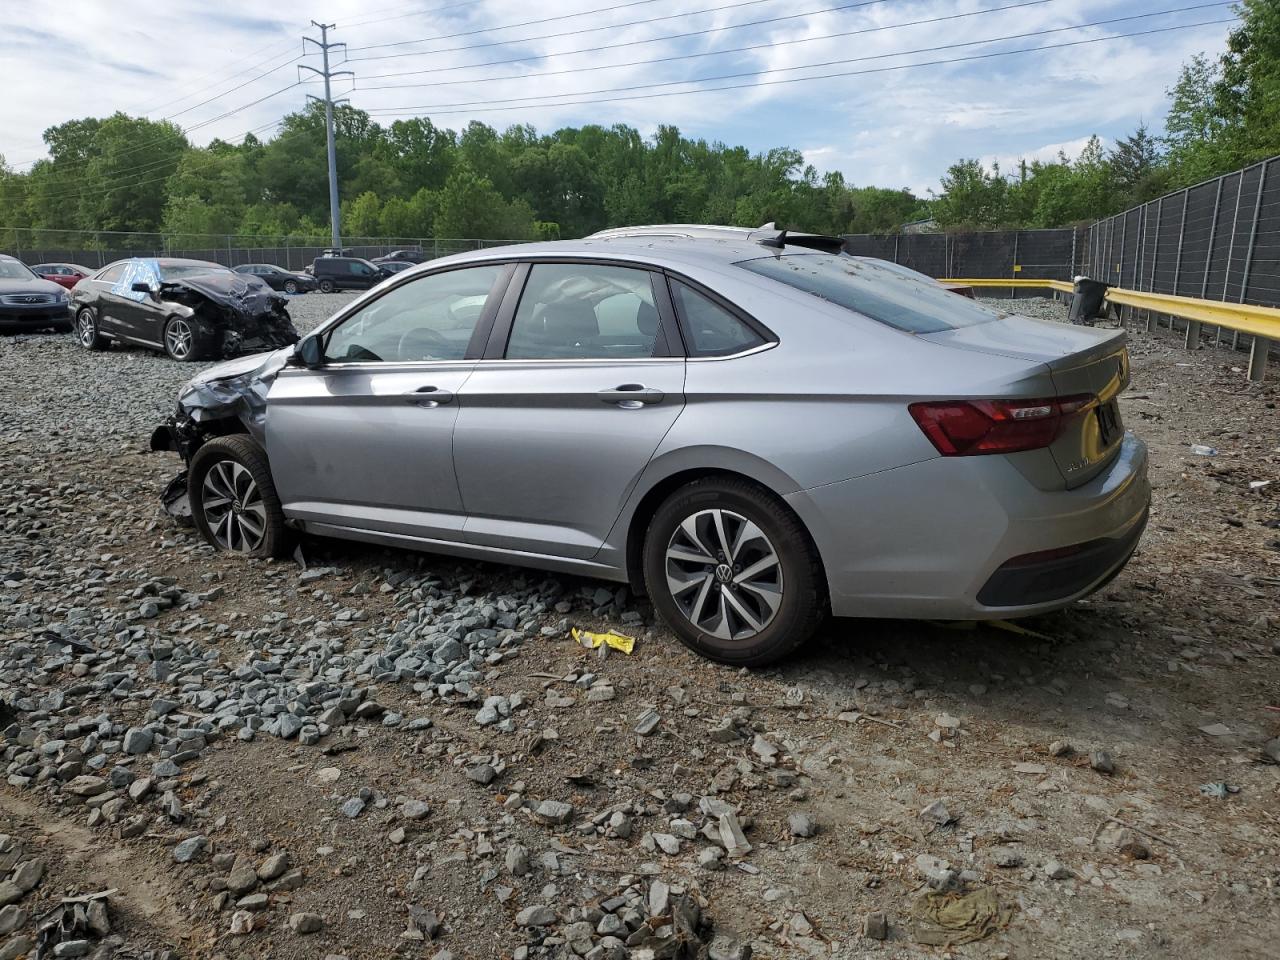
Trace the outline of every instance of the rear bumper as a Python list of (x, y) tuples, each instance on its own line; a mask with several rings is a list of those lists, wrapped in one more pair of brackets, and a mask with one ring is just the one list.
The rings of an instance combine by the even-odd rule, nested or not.
[(1039, 491), (1004, 457), (938, 458), (844, 482), (798, 492), (786, 497), (816, 540), (826, 570), (833, 614), (843, 616), (972, 620), (1026, 616), (1066, 606), (1102, 587), (1124, 567), (1140, 540), (1150, 502), (1146, 446), (1129, 433), (1114, 460), (1102, 474), (1074, 490)]

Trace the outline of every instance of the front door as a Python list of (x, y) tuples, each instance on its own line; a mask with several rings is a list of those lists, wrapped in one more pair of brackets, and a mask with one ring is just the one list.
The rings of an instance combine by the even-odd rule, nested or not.
[(597, 554), (634, 484), (683, 408), (685, 364), (667, 345), (678, 341), (660, 320), (652, 274), (645, 269), (601, 263), (534, 263), (512, 317), (499, 317), (490, 349), (462, 388), (453, 452), (467, 520), (464, 534), (470, 543), (530, 553), (584, 559)]
[(285, 368), (273, 383), (267, 400), (266, 443), (274, 480), (286, 517), (424, 539), (459, 539), (463, 523), (462, 506), (453, 466), (452, 435), (459, 408), (458, 394), (471, 373), (511, 268), (506, 265), (485, 265), (430, 274), (396, 286), (322, 334), (325, 362), (319, 369)]

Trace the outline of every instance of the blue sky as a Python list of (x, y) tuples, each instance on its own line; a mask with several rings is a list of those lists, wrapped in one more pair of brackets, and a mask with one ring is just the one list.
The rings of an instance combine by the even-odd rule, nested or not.
[[(499, 127), (528, 122), (545, 131), (564, 125), (628, 123), (649, 135), (661, 123), (677, 124), (686, 135), (764, 150), (776, 146), (798, 147), (819, 170), (840, 170), (853, 183), (926, 190), (959, 157), (981, 157), (1013, 170), (1019, 158), (1050, 158), (1061, 148), (1074, 155), (1094, 132), (1110, 143), (1144, 122), (1159, 131), (1180, 65), (1196, 52), (1219, 53), (1230, 27), (1223, 23), (1067, 47), (1054, 45), (1232, 17), (1231, 7), (1220, 5), (1090, 27), (1084, 25), (1191, 6), (1198, 0), (754, 0), (566, 0), (538, 5), (515, 0), (433, 0), (369, 2), (224, 0), (218, 5), (174, 0), (161, 7), (134, 1), (60, 0), (58, 27), (33, 18), (0, 35), (0, 58), (7, 94), (0, 104), (0, 155), (20, 170), (43, 153), (41, 132), (52, 123), (119, 110), (180, 122), (198, 144), (216, 135), (233, 141), (251, 129), (266, 137), (281, 114), (300, 108), (313, 83), (293, 87), (302, 37), (317, 14), (338, 25), (332, 39), (346, 41), (355, 83), (344, 80), (337, 87), (381, 122), (419, 114), (456, 129), (475, 118)], [(882, 69), (1029, 48), (1034, 52), (891, 70)], [(715, 86), (736, 88), (695, 94), (689, 91)]]

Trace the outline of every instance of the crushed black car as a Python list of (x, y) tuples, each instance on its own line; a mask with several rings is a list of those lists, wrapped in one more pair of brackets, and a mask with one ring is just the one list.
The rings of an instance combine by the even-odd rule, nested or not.
[(136, 258), (116, 262), (80, 282), (72, 293), (73, 328), (79, 344), (87, 350), (102, 350), (113, 342), (131, 343), (164, 351), (172, 360), (187, 361), (235, 357), (243, 353), (275, 349), (295, 344), (300, 337), (286, 309), (287, 300), (256, 277), (238, 274), (214, 262), (170, 258)]

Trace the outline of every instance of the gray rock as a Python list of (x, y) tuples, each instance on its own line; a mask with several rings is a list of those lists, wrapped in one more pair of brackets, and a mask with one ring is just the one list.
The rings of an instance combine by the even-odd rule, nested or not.
[(362, 799), (358, 797), (353, 797), (344, 802), (341, 808), (341, 813), (345, 816), (351, 819), (355, 819), (362, 813), (367, 803)]
[(507, 848), (504, 860), (507, 871), (514, 876), (523, 876), (528, 874), (531, 870), (529, 851), (523, 846), (519, 844), (512, 844)]
[(869, 914), (864, 918), (863, 929), (864, 936), (868, 938), (882, 941), (888, 939), (888, 922), (885, 914), (881, 912), (874, 912)]
[(207, 838), (201, 835), (197, 835), (179, 842), (173, 849), (172, 857), (176, 863), (188, 863), (198, 856), (207, 846)]
[(82, 775), (74, 778), (63, 787), (63, 791), (82, 798), (89, 798), (98, 796), (108, 791), (110, 787), (108, 781), (100, 777), (88, 775)]
[(269, 904), (269, 896), (265, 893), (253, 893), (239, 899), (236, 903), (236, 907), (240, 910), (244, 910), (254, 912), (265, 910)]
[(552, 925), (557, 919), (555, 911), (551, 907), (544, 905), (532, 905), (519, 911), (515, 918), (518, 925), (524, 927), (542, 927)]
[(284, 875), (290, 867), (290, 858), (288, 852), (279, 852), (269, 857), (259, 865), (256, 872), (259, 879), (264, 882), (274, 881)]
[(24, 897), (26, 892), (11, 881), (6, 880), (0, 883), (0, 906), (6, 906), (16, 903)]
[(473, 765), (466, 769), (466, 774), (469, 779), (478, 784), (483, 785), (488, 785), (496, 778), (497, 772), (492, 765), (486, 762)]
[(323, 918), (319, 915), (314, 913), (294, 913), (289, 920), (289, 925), (293, 932), (300, 935), (306, 935), (318, 932), (323, 928), (324, 924)]
[(549, 824), (564, 824), (569, 822), (573, 815), (574, 809), (572, 805), (564, 802), (551, 800), (544, 800), (536, 809), (534, 813), (535, 818), (541, 822)]
[(404, 818), (417, 821), (425, 819), (430, 814), (430, 807), (426, 802), (415, 799), (410, 799), (405, 801), (401, 809), (401, 814)]
[(800, 838), (810, 838), (816, 835), (818, 831), (818, 826), (811, 816), (801, 813), (793, 813), (788, 818), (788, 827), (792, 836)]
[(0, 948), (0, 960), (16, 960), (29, 954), (35, 947), (34, 939), (25, 935), (18, 935), (5, 942)]
[(753, 947), (748, 943), (743, 943), (736, 938), (725, 934), (717, 934), (709, 945), (707, 955), (710, 960), (750, 960), (753, 954)]
[(1074, 875), (1070, 869), (1061, 863), (1055, 860), (1049, 860), (1044, 865), (1044, 873), (1047, 878), (1054, 880), (1066, 880), (1072, 878)]
[(249, 893), (258, 885), (259, 879), (255, 870), (247, 864), (238, 864), (229, 874), (226, 879), (226, 887), (234, 895), (238, 897)]
[(32, 860), (19, 864), (11, 878), (13, 883), (19, 887), (24, 893), (31, 891), (38, 885), (44, 874), (44, 865), (41, 861)]
[(91, 951), (91, 942), (85, 939), (76, 939), (72, 940), (65, 940), (53, 947), (53, 957), (58, 958), (77, 958), (86, 956)]
[(1091, 753), (1089, 759), (1091, 768), (1096, 771), (1108, 775), (1113, 774), (1115, 769), (1113, 760), (1108, 752), (1099, 750)]
[(154, 735), (150, 730), (135, 727), (127, 730), (124, 736), (122, 747), (124, 753), (135, 756), (145, 754), (152, 748), (154, 741)]
[(26, 910), (16, 904), (11, 904), (0, 909), (0, 936), (6, 936), (26, 923), (28, 914)]
[(1280, 738), (1275, 738), (1265, 743), (1262, 750), (1264, 757), (1273, 763), (1280, 764)]
[(657, 711), (652, 709), (647, 709), (638, 718), (634, 731), (638, 735), (643, 736), (647, 736), (653, 733), (657, 728), (660, 722), (661, 718)]
[(918, 819), (940, 826), (945, 826), (955, 820), (942, 800), (935, 800), (920, 811)]

